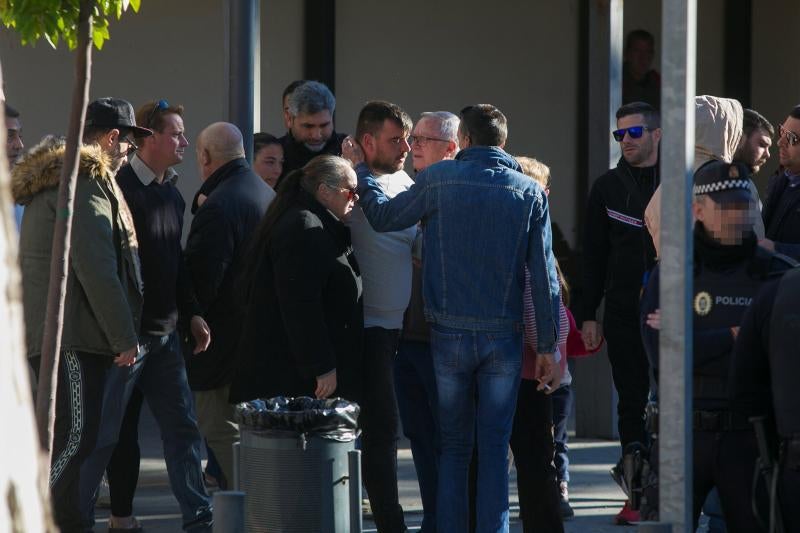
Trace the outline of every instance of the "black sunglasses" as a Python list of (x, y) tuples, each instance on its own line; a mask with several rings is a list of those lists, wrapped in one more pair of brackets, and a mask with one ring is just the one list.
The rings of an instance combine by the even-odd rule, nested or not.
[(643, 133), (650, 129), (646, 126), (634, 126), (632, 127), (619, 129), (612, 132), (614, 139), (618, 142), (622, 142), (624, 138), (626, 133), (633, 139), (637, 139), (642, 137)]
[(145, 127), (152, 129), (152, 122), (157, 112), (163, 111), (169, 108), (169, 103), (165, 100), (161, 98), (156, 104), (151, 111), (144, 126)]

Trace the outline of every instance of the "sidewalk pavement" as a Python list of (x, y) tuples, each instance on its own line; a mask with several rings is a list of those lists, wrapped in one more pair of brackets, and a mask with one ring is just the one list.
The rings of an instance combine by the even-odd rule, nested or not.
[[(576, 516), (564, 524), (567, 533), (582, 533), (635, 532), (633, 527), (623, 528), (612, 525), (612, 518), (624, 504), (624, 495), (610, 477), (609, 470), (619, 455), (619, 444), (615, 441), (573, 439), (570, 443), (570, 500)], [(146, 533), (175, 533), (181, 531), (181, 521), (178, 506), (169, 487), (158, 428), (145, 404), (140, 430), (141, 468), (139, 484), (134, 504), (134, 511)], [(412, 459), (407, 441), (401, 441), (398, 459), (399, 492), (410, 531), (417, 531), (422, 517), (422, 508)], [(522, 526), (517, 518), (519, 511), (514, 470), (510, 487), (512, 524), (511, 532), (522, 533)], [(98, 509), (95, 531), (101, 533), (106, 531), (109, 511), (105, 509)], [(365, 519), (364, 532), (376, 531), (373, 523)]]

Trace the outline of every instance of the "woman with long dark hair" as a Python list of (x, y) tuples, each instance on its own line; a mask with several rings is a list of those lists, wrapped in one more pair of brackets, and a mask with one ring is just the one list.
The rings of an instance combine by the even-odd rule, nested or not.
[(354, 401), (359, 401), (361, 342), (363, 323), (361, 279), (351, 244), (349, 231), (341, 221), (349, 215), (357, 199), (355, 173), (347, 161), (337, 156), (322, 155), (313, 159), (301, 169), (295, 170), (284, 179), (260, 226), (247, 259), (248, 266), (243, 281), (246, 315), (238, 352), (240, 360), (239, 369), (231, 390), (231, 400), (235, 402), (278, 396), (314, 396), (318, 398), (337, 396)]

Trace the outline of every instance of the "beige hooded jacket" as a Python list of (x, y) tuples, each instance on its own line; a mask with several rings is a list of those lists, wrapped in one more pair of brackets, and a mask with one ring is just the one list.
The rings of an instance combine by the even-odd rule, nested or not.
[[(695, 97), (695, 152), (693, 172), (711, 160), (719, 160), (731, 162), (742, 139), (743, 109), (738, 100), (704, 95)], [(658, 255), (660, 253), (659, 238), (661, 203), (660, 185), (652, 197), (645, 211), (645, 221)], [(755, 231), (758, 238), (764, 238), (764, 226), (760, 216), (755, 216)], [(751, 181), (751, 191), (759, 209), (761, 204), (755, 185)]]

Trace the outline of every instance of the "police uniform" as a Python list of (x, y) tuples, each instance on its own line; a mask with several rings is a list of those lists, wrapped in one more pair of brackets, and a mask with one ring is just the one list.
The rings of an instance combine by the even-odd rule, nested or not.
[[(786, 532), (800, 531), (800, 455), (800, 400), (798, 396), (797, 377), (800, 373), (800, 350), (797, 343), (800, 338), (800, 268), (795, 268), (780, 279), (772, 281), (765, 285), (744, 317), (733, 355), (730, 384), (731, 409), (741, 416), (765, 416), (772, 458), (778, 460), (777, 506), (780, 510), (784, 528)], [(764, 520), (769, 516), (769, 509), (763, 509)]]
[[(727, 386), (735, 337), (733, 328), (738, 327), (746, 310), (762, 285), (792, 266), (792, 260), (758, 247), (754, 232), (748, 230), (740, 244), (723, 245), (709, 234), (699, 220), (694, 227), (695, 266), (694, 272), (693, 311), (693, 499), (695, 526), (708, 493), (717, 486), (729, 531), (757, 531), (760, 527), (751, 509), (751, 485), (757, 454), (756, 441), (747, 417), (730, 409)], [(748, 171), (744, 165), (714, 161), (701, 167), (695, 175), (694, 195), (707, 195), (715, 202), (723, 206), (730, 202), (750, 202)], [(646, 351), (657, 376), (658, 372), (658, 332), (645, 324), (647, 315), (658, 309), (658, 291), (659, 273), (656, 267), (643, 297), (642, 312), (642, 333)]]

